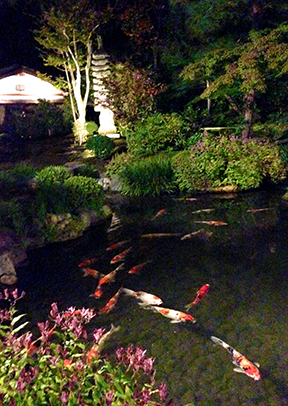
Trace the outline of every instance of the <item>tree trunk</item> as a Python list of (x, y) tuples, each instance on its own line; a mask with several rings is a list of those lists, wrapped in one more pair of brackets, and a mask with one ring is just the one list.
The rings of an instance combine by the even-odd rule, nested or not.
[(248, 138), (250, 136), (253, 116), (254, 107), (255, 99), (255, 92), (253, 89), (252, 91), (244, 96), (244, 98), (245, 104), (243, 114), (244, 112), (245, 127), (242, 133), (242, 139)]

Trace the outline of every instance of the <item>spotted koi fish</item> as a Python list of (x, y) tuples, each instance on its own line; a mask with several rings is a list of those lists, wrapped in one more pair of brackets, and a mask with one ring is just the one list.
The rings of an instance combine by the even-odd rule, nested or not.
[(256, 381), (260, 380), (261, 379), (261, 375), (258, 368), (260, 364), (256, 363), (253, 363), (250, 361), (243, 355), (230, 346), (226, 343), (220, 339), (214, 336), (211, 336), (212, 341), (216, 344), (220, 345), (221, 346), (229, 352), (233, 359), (233, 364), (237, 367), (233, 369), (236, 372), (243, 373), (245, 374)]
[(177, 323), (191, 321), (189, 322), (195, 323), (196, 321), (193, 316), (192, 316), (181, 311), (165, 308), (157, 306), (152, 306), (150, 309), (154, 311), (158, 312), (164, 316), (165, 317), (172, 319), (171, 323)]
[(127, 243), (131, 241), (131, 239), (126, 239), (128, 240), (125, 240), (112, 244), (106, 248), (106, 251), (110, 251), (121, 247)]
[(248, 209), (247, 212), (254, 213), (265, 211), (267, 211), (271, 209), (269, 208), (256, 208), (252, 209)]
[(117, 255), (112, 258), (110, 262), (112, 264), (122, 261), (124, 261), (125, 258), (128, 253), (132, 250), (132, 246), (130, 247), (124, 251)]
[(94, 269), (90, 268), (83, 268), (83, 277), (92, 276), (95, 278), (99, 278), (98, 277), (102, 278), (104, 275), (98, 271)]
[(122, 288), (120, 288), (116, 293), (108, 302), (103, 308), (99, 309), (99, 313), (103, 313), (108, 314), (113, 310), (115, 306), (122, 291)]
[(128, 272), (130, 274), (136, 274), (140, 272), (146, 265), (148, 263), (152, 261), (147, 261), (142, 263), (141, 263), (132, 267)]
[(146, 292), (140, 291), (134, 291), (130, 289), (124, 288), (122, 288), (122, 291), (127, 295), (134, 297), (141, 302), (139, 305), (144, 307), (154, 305), (159, 305), (163, 303), (163, 301), (158, 297), (152, 294)]
[(210, 289), (210, 285), (208, 284), (204, 284), (197, 293), (195, 298), (191, 303), (186, 306), (186, 310), (190, 309), (192, 307), (200, 302), (208, 293)]
[(194, 221), (194, 223), (209, 224), (207, 225), (218, 226), (223, 226), (228, 224), (225, 222), (220, 221), (206, 220), (207, 221), (203, 220), (198, 220), (200, 221)]
[(116, 275), (118, 271), (122, 270), (124, 268), (124, 264), (119, 265), (117, 268), (101, 278), (98, 284), (98, 288), (102, 286), (104, 284), (110, 283), (114, 281), (115, 279), (115, 275)]
[(167, 237), (173, 237), (182, 236), (182, 233), (148, 233), (150, 234), (145, 234), (141, 235), (141, 238), (150, 238), (148, 239)]
[(114, 333), (120, 330), (120, 326), (116, 327), (112, 324), (110, 330), (101, 336), (101, 337), (97, 343), (93, 345), (89, 352), (87, 354), (87, 363), (92, 363), (94, 358), (98, 358), (103, 347), (107, 339)]
[(78, 268), (79, 267), (81, 268), (86, 267), (92, 264), (93, 263), (97, 262), (99, 259), (98, 257), (94, 257), (83, 261), (78, 264)]

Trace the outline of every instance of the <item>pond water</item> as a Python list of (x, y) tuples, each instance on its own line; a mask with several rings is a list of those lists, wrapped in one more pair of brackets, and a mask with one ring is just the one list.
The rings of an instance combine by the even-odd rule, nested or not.
[[(46, 320), (52, 302), (57, 302), (60, 309), (65, 310), (68, 306), (102, 308), (121, 286), (137, 291), (143, 291), (155, 294), (163, 300), (162, 307), (186, 311), (185, 306), (193, 300), (202, 285), (210, 284), (210, 293), (189, 311), (197, 320), (196, 324), (188, 323), (174, 324), (167, 318), (158, 313), (143, 309), (134, 298), (122, 294), (112, 312), (99, 315), (93, 322), (93, 328), (103, 326), (109, 329), (112, 324), (122, 327), (107, 344), (106, 351), (112, 351), (120, 346), (127, 346), (132, 343), (147, 349), (149, 356), (156, 357), (157, 381), (166, 381), (174, 405), (236, 405), (281, 406), (288, 405), (287, 373), (288, 369), (288, 338), (287, 331), (288, 309), (288, 259), (287, 255), (288, 239), (288, 204), (282, 200), (283, 190), (230, 195), (208, 194), (189, 196), (193, 199), (167, 197), (135, 200), (130, 204), (120, 205), (113, 208), (120, 222), (110, 230), (91, 230), (83, 238), (67, 243), (50, 245), (30, 252), (27, 264), (18, 271), (20, 289), (25, 290), (26, 295), (21, 304), (21, 310), (27, 312), (33, 326), (37, 320)], [(104, 286), (102, 298), (96, 300), (93, 296), (98, 281), (90, 276), (84, 278), (78, 264), (87, 258), (98, 257), (98, 261), (92, 267), (106, 274), (118, 266), (110, 264), (110, 259), (129, 246), (133, 247), (124, 261), (125, 269), (117, 273), (115, 282)], [(239, 351), (252, 361), (260, 364), (261, 380), (256, 382), (246, 375), (234, 372), (230, 354), (222, 347), (212, 344), (211, 335), (219, 337)], [(105, 250), (110, 244), (128, 239), (132, 240), (121, 248), (110, 251)], [(146, 266), (137, 274), (127, 273), (133, 266), (147, 261)], [(166, 233), (171, 235), (148, 238), (142, 236), (153, 233)], [(203, 223), (203, 221), (219, 221), (227, 224), (219, 226)], [(200, 233), (188, 238), (180, 239), (185, 235), (203, 229)], [(152, 219), (162, 209), (161, 214)]]

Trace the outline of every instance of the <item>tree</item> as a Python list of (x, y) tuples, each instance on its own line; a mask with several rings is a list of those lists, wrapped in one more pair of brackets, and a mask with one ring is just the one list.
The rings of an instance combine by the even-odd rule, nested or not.
[(35, 33), (35, 38), (44, 50), (43, 54), (43, 58), (45, 65), (54, 67), (62, 71), (65, 75), (64, 82), (68, 89), (74, 121), (74, 131), (76, 140), (80, 145), (84, 143), (87, 137), (86, 122), (86, 111), (90, 90), (90, 71), (93, 49), (93, 41), (96, 37), (99, 26), (105, 22), (109, 8), (105, 4), (101, 9), (101, 5), (95, 8), (90, 0), (61, 0), (48, 9), (43, 11), (40, 27)]

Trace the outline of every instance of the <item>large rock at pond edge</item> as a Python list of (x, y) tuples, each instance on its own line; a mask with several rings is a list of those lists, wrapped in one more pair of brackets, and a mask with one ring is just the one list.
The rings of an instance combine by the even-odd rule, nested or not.
[(15, 269), (12, 258), (12, 254), (9, 252), (3, 253), (5, 254), (0, 255), (0, 281), (1, 283), (11, 285), (16, 283), (17, 282), (17, 278)]
[(11, 258), (12, 261), (15, 267), (16, 267), (21, 263), (27, 259), (27, 255), (23, 244), (21, 240), (14, 231), (8, 228), (0, 228), (0, 255), (1, 255), (7, 252), (10, 252)]

